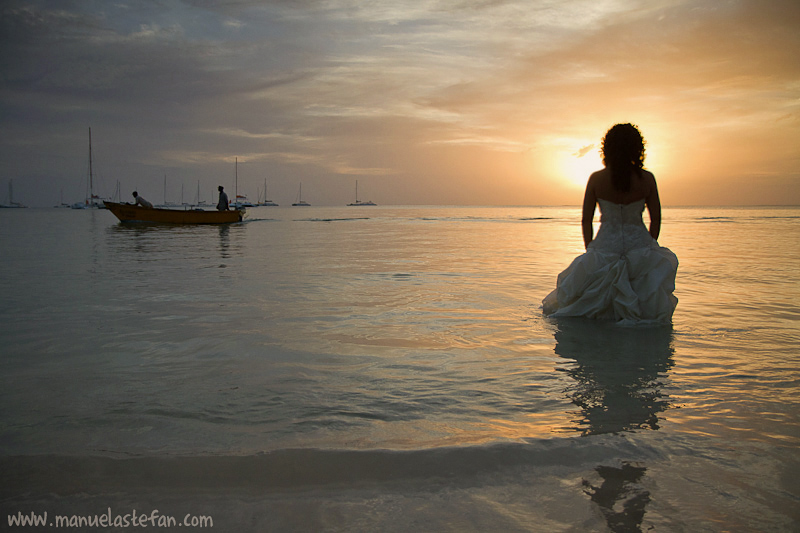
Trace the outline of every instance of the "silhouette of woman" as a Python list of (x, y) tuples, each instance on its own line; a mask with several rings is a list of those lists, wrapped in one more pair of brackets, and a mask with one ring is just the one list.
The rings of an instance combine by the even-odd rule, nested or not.
[[(611, 128), (603, 138), (602, 151), (605, 168), (591, 175), (586, 188), (582, 213), (582, 227), (586, 253), (579, 256), (558, 276), (556, 289), (543, 300), (543, 310), (546, 316), (578, 316), (628, 322), (654, 321), (669, 323), (678, 301), (673, 294), (678, 261), (674, 253), (657, 244), (661, 223), (661, 207), (655, 177), (643, 168), (645, 143), (637, 127), (630, 124), (618, 124)], [(592, 224), (596, 205), (601, 207), (601, 227), (594, 237)], [(646, 206), (650, 217), (649, 231), (643, 224), (642, 214)]]

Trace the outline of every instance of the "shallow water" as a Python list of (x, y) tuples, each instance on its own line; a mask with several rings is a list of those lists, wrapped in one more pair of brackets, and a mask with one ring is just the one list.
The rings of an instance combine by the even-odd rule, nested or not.
[(0, 310), (3, 371), (0, 392), (0, 457), (7, 482), (2, 492), (3, 512), (104, 513), (106, 508), (213, 515), (216, 528), (264, 530), (582, 531), (667, 529), (673, 531), (796, 530), (798, 523), (798, 327), (800, 292), (800, 208), (667, 208), (660, 242), (678, 255), (677, 308), (671, 328), (623, 328), (579, 320), (550, 321), (541, 316), (540, 301), (553, 287), (556, 275), (583, 249), (577, 208), (252, 208), (247, 222), (223, 227), (124, 226), (106, 211), (0, 210), (0, 270), (5, 288)]

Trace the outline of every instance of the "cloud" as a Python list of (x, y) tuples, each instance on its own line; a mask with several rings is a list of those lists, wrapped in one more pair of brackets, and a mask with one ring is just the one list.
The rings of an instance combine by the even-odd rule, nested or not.
[[(784, 174), (796, 165), (799, 65), (794, 56), (799, 47), (797, 2), (590, 1), (444, 0), (412, 2), (338, 0), (217, 2), (211, 0), (142, 2), (120, 5), (96, 2), (56, 5), (35, 1), (12, 0), (1, 7), (0, 170), (78, 181), (86, 127), (93, 126), (99, 151), (123, 181), (169, 173), (214, 181), (236, 155), (246, 159), (254, 174), (280, 176), (287, 180), (331, 177), (331, 199), (341, 176), (370, 176), (386, 180), (386, 194), (396, 194), (402, 181), (415, 184), (421, 202), (444, 202), (448, 190), (472, 191), (476, 202), (504, 190), (517, 203), (523, 188), (538, 203), (559, 179), (558, 158), (587, 155), (610, 125), (624, 120), (639, 123), (648, 139), (648, 159), (682, 188), (691, 188), (689, 177), (700, 171), (720, 175), (733, 170), (721, 161), (735, 160), (742, 173)], [(572, 201), (567, 189), (551, 197), (557, 202)], [(665, 197), (679, 198), (666, 182)], [(433, 174), (448, 185), (430, 185)], [(744, 151), (747, 142), (759, 148)]]

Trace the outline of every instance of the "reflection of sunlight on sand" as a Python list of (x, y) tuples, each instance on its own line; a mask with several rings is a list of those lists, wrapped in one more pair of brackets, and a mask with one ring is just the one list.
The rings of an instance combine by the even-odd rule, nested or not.
[(533, 436), (546, 436), (560, 434), (566, 434), (573, 435), (575, 430), (568, 414), (569, 404), (565, 399), (560, 408), (546, 411), (525, 413), (525, 420), (496, 419), (486, 420), (482, 425), (496, 438), (504, 438), (514, 440), (527, 439)]

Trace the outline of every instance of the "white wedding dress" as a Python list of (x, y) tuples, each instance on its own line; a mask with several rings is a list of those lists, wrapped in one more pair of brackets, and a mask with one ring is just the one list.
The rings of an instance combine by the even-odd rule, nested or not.
[(679, 300), (673, 295), (678, 259), (673, 252), (659, 245), (650, 235), (642, 220), (645, 201), (641, 200), (624, 205), (598, 199), (601, 213), (601, 225), (596, 237), (589, 245), (586, 252), (578, 257), (558, 276), (556, 289), (543, 300), (543, 313), (549, 317), (577, 316), (613, 320), (626, 323), (653, 322), (669, 322)]

